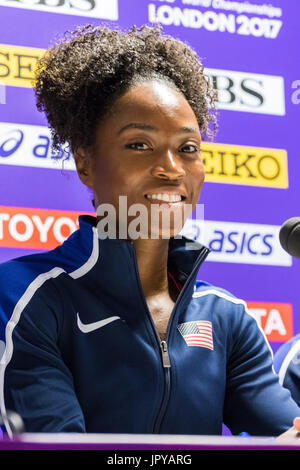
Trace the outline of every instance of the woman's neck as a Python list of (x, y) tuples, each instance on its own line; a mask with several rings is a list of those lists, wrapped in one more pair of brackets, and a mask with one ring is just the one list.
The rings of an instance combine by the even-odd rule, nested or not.
[(143, 290), (145, 297), (167, 292), (169, 290), (168, 281), (168, 276), (167, 267), (168, 257), (169, 239), (138, 239), (132, 241), (135, 247), (139, 274)]

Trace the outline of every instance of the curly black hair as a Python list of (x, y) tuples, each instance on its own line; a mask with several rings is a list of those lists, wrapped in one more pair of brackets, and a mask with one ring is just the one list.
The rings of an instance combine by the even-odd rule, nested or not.
[(108, 112), (115, 100), (127, 91), (136, 81), (154, 78), (163, 79), (183, 94), (196, 115), (202, 135), (207, 137), (213, 135), (217, 128), (216, 111), (215, 106), (216, 94), (204, 72), (204, 68), (195, 51), (182, 41), (163, 34), (161, 25), (134, 27), (127, 31), (122, 31), (118, 28), (112, 29), (107, 26), (96, 26), (88, 24), (66, 32), (61, 40), (49, 48), (37, 64), (34, 87), (37, 109), (45, 113), (48, 121), (52, 137), (52, 146), (54, 151), (58, 151), (64, 144), (68, 144), (73, 152), (79, 147), (92, 148), (95, 141), (95, 133), (98, 125)]

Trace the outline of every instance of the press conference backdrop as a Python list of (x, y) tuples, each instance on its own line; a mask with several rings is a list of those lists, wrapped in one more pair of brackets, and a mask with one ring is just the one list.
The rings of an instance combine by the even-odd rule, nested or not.
[(281, 249), (278, 236), (281, 224), (287, 219), (300, 214), (300, 163), (299, 146), (300, 78), (299, 57), (300, 31), (298, 25), (300, 6), (298, 0), (243, 1), (207, 0), (0, 0), (0, 263), (15, 257), (54, 248), (78, 227), (78, 214), (93, 211), (90, 194), (77, 177), (72, 156), (62, 164), (63, 151), (58, 157), (52, 154), (50, 134), (45, 117), (36, 110), (31, 82), (36, 59), (66, 31), (87, 23), (117, 25), (125, 29), (134, 24), (138, 26), (159, 21), (166, 33), (184, 40), (198, 52), (209, 76), (218, 90), (219, 129), (214, 142), (204, 142), (202, 149), (206, 178), (200, 201), (204, 206), (204, 224), (191, 219), (186, 226), (188, 235), (210, 246), (211, 252), (198, 277), (224, 288), (246, 301), (250, 310), (257, 318), (275, 352), (281, 344), (300, 332), (300, 264)]

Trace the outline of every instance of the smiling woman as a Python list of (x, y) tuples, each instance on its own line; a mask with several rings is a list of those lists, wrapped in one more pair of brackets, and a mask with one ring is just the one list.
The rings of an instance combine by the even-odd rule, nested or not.
[[(248, 313), (245, 303), (224, 290), (197, 279), (199, 269), (209, 252), (206, 247), (180, 236), (180, 229), (199, 200), (204, 174), (200, 151), (201, 140), (216, 128), (214, 103), (215, 98), (197, 54), (184, 43), (162, 34), (160, 27), (131, 28), (128, 33), (103, 27), (87, 26), (76, 30), (50, 49), (39, 63), (36, 85), (37, 107), (46, 113), (52, 132), (55, 149), (66, 143), (72, 148), (79, 177), (93, 192), (98, 217), (80, 216), (80, 228), (55, 250), (18, 259), (0, 266), (0, 308), (0, 321), (7, 324), (5, 350), (1, 361), (0, 388), (0, 405), (8, 433), (12, 433), (6, 409), (18, 412), (23, 417), (26, 432), (157, 433), (170, 434), (221, 434), (223, 421), (234, 434), (278, 435), (291, 427), (300, 410), (287, 391), (282, 388), (273, 370), (270, 348), (255, 319)], [(103, 237), (103, 220), (112, 207), (117, 229)], [(159, 215), (172, 214), (165, 226), (163, 218), (151, 219), (155, 207)], [(142, 216), (136, 224), (134, 237), (130, 229), (138, 210)], [(129, 211), (122, 212), (124, 201)], [(178, 215), (181, 223), (174, 223)]]

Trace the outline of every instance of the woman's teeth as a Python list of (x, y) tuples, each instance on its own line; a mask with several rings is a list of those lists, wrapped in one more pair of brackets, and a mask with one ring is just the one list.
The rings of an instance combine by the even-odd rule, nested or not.
[(159, 194), (146, 195), (147, 198), (150, 199), (161, 200), (165, 202), (178, 202), (182, 200), (182, 198), (180, 195), (170, 194), (163, 194), (159, 193)]

